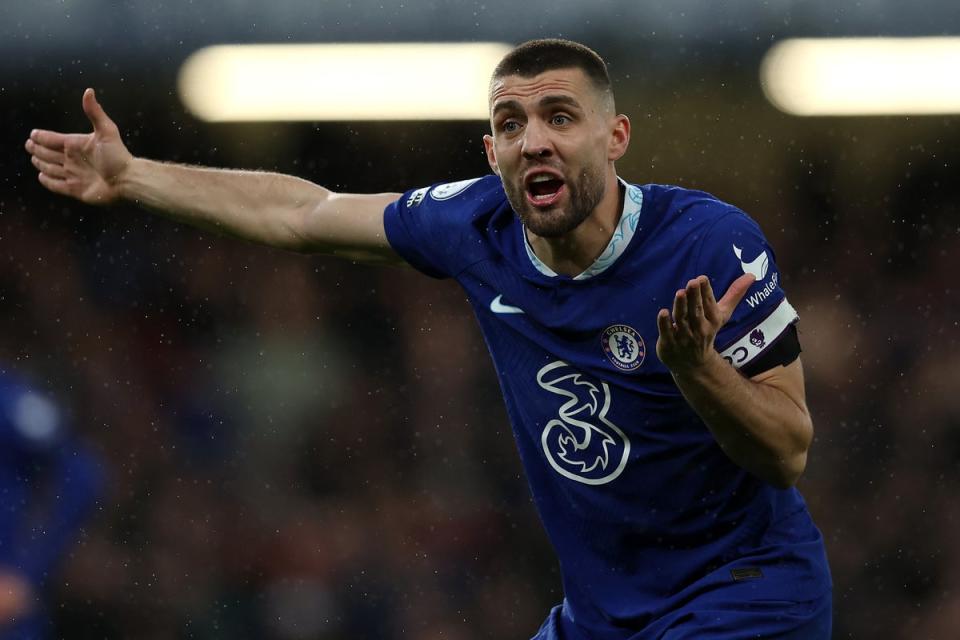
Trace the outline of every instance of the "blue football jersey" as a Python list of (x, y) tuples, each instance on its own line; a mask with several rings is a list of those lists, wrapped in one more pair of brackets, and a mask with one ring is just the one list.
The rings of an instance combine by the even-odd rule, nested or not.
[(565, 595), (560, 621), (565, 638), (625, 638), (685, 603), (719, 594), (726, 600), (758, 598), (807, 602), (828, 592), (831, 585), (822, 541), (796, 489), (779, 490), (740, 468), (724, 454), (703, 422), (685, 400), (656, 354), (658, 309), (672, 307), (675, 292), (696, 276), (706, 273), (718, 298), (745, 272), (757, 280), (717, 338), (715, 347), (734, 367), (748, 366), (785, 335), (798, 317), (784, 295), (773, 252), (757, 224), (743, 212), (703, 192), (674, 187), (622, 184), (625, 208), (607, 248), (589, 269), (574, 278), (555, 274), (536, 257), (496, 175), (409, 191), (385, 210), (385, 225), (390, 245), (414, 267), (431, 276), (456, 278), (471, 302), (495, 366), (535, 504), (559, 558)]

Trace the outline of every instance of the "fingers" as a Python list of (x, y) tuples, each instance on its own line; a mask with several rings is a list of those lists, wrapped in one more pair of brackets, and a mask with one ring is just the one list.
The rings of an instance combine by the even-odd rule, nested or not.
[(755, 277), (751, 274), (744, 274), (735, 280), (730, 286), (717, 304), (721, 317), (722, 322), (725, 323), (731, 317), (734, 310), (743, 298), (755, 281)]
[(54, 151), (63, 151), (69, 134), (65, 134), (51, 131), (35, 129), (30, 133), (30, 141), (38, 145)]
[(39, 181), (44, 187), (53, 192), (58, 194), (67, 196), (72, 195), (66, 181), (62, 179), (58, 179), (44, 173), (40, 173), (38, 176)]
[(702, 362), (706, 351), (711, 349), (717, 328), (714, 324), (708, 321), (708, 316), (717, 312), (708, 303), (713, 303), (712, 292), (708, 292), (709, 283), (705, 275), (689, 280), (685, 288), (677, 291), (674, 298), (672, 314), (665, 309), (658, 311), (657, 324), (659, 335), (657, 346), (658, 357), (673, 371)]
[(64, 152), (52, 149), (37, 143), (32, 139), (28, 139), (25, 144), (25, 148), (31, 155), (31, 162), (39, 172), (49, 178), (62, 181), (66, 179), (67, 173), (64, 166), (66, 157)]
[(25, 144), (25, 149), (32, 155), (37, 158), (46, 162), (62, 165), (65, 163), (65, 155), (63, 151), (56, 150), (37, 144), (32, 140), (28, 139)]
[(701, 288), (701, 292), (704, 308), (704, 317), (713, 325), (720, 323), (720, 313), (709, 278), (705, 276), (701, 276), (702, 280)]
[(660, 309), (657, 316), (657, 324), (659, 333), (661, 338), (670, 342), (673, 342), (673, 335), (674, 327), (671, 319), (670, 312), (666, 309)]
[(657, 317), (658, 326), (662, 335), (667, 327), (671, 330), (671, 335), (675, 338), (681, 335), (708, 334), (715, 325), (715, 320), (719, 313), (708, 278), (703, 275), (689, 281), (685, 289), (678, 290), (675, 295), (672, 313), (663, 308)]
[(679, 331), (685, 332), (689, 332), (690, 328), (690, 324), (688, 321), (688, 306), (687, 291), (683, 289), (676, 291), (674, 300), (673, 311), (673, 322)]
[(32, 156), (31, 160), (33, 165), (42, 173), (61, 180), (66, 179), (67, 175), (63, 165), (47, 162), (40, 159), (36, 156)]
[(705, 293), (709, 286), (709, 280), (705, 275), (688, 281), (685, 289), (677, 292), (675, 299), (673, 320), (679, 326), (692, 332), (701, 333), (707, 332), (708, 328), (703, 325), (705, 320), (711, 325), (715, 324), (715, 319), (717, 315), (716, 304), (712, 296), (712, 289), (709, 293)]
[[(684, 332), (699, 331), (702, 327), (702, 322), (707, 315), (707, 311), (702, 290), (704, 284), (709, 285), (705, 275), (689, 281), (685, 289), (678, 290), (675, 295), (672, 314), (666, 313), (668, 322), (671, 318), (678, 330)], [(658, 315), (658, 323), (661, 316)]]
[(699, 327), (705, 316), (705, 309), (702, 291), (703, 281), (705, 277), (701, 276), (688, 282), (685, 293), (686, 295), (688, 310), (688, 321), (691, 327)]
[(665, 309), (660, 309), (656, 318), (659, 335), (657, 353), (663, 363), (673, 372), (702, 364), (713, 350), (718, 331), (729, 319), (734, 309), (755, 281), (752, 275), (746, 274), (733, 282), (719, 302), (715, 298), (709, 278), (703, 274), (688, 281), (685, 288), (677, 291), (674, 298), (672, 313)]
[(94, 90), (91, 88), (87, 88), (82, 97), (82, 105), (84, 112), (93, 126), (95, 132), (101, 132), (108, 128), (113, 124), (112, 122), (96, 99)]

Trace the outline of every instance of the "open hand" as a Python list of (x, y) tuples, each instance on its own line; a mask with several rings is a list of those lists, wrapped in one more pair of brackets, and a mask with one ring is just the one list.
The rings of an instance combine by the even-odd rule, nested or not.
[(76, 198), (88, 204), (108, 204), (120, 198), (118, 183), (133, 158), (122, 142), (117, 126), (106, 114), (96, 99), (93, 89), (87, 88), (83, 94), (82, 103), (83, 110), (93, 126), (93, 132), (86, 134), (68, 134), (43, 130), (33, 130), (25, 145), (33, 164), (39, 171), (39, 180), (43, 186), (55, 193)]
[(755, 279), (752, 274), (744, 274), (734, 281), (720, 300), (716, 300), (708, 278), (703, 275), (689, 281), (685, 289), (676, 292), (672, 313), (666, 309), (660, 309), (657, 318), (659, 335), (656, 346), (657, 356), (672, 372), (681, 372), (701, 365), (715, 352), (714, 343), (717, 333), (727, 322)]

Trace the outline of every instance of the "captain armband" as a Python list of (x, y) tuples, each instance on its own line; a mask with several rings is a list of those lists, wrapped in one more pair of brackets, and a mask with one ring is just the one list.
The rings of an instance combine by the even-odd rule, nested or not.
[(799, 341), (797, 328), (795, 324), (791, 324), (774, 344), (739, 369), (746, 377), (752, 377), (779, 366), (786, 366), (798, 358), (802, 350)]

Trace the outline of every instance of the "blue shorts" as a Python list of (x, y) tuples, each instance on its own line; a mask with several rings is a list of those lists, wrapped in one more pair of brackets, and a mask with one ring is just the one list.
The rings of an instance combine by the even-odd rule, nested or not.
[(532, 640), (752, 640), (756, 639), (797, 640), (830, 640), (832, 625), (832, 591), (810, 602), (794, 602), (774, 600), (734, 601), (713, 600), (709, 603), (694, 603), (669, 613), (638, 630), (612, 629), (601, 638), (577, 630), (563, 615), (562, 606), (554, 607), (547, 620)]

